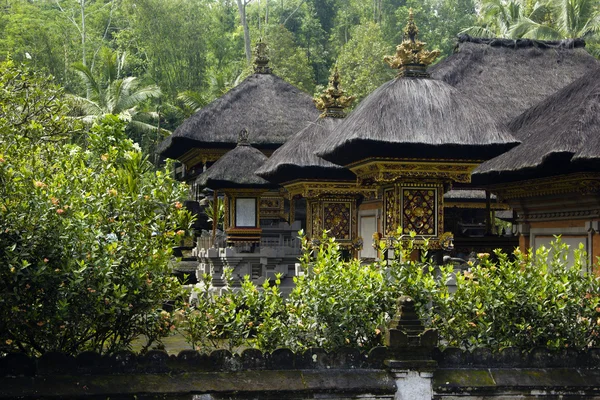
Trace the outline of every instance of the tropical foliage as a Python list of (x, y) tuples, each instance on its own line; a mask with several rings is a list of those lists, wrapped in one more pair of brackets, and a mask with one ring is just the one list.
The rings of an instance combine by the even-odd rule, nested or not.
[[(302, 351), (311, 347), (322, 347), (329, 350), (344, 347), (351, 347), (363, 350), (382, 344), (384, 328), (394, 314), (396, 299), (402, 294), (412, 297), (426, 326), (438, 329), (442, 346), (455, 346), (467, 349), (486, 347), (495, 351), (512, 346), (528, 349), (541, 346), (557, 349), (568, 347), (578, 349), (600, 345), (600, 279), (589, 271), (584, 252), (580, 249), (574, 250), (574, 265), (568, 266), (568, 247), (557, 240), (551, 249), (541, 249), (535, 253), (523, 254), (517, 251), (511, 255), (498, 252), (493, 256), (480, 253), (478, 261), (467, 270), (454, 270), (452, 266), (434, 266), (423, 252), (422, 260), (410, 261), (414, 250), (412, 242), (396, 244), (394, 259), (387, 264), (360, 265), (357, 261), (343, 261), (338, 243), (325, 236), (316, 244), (305, 240), (301, 264), (304, 274), (296, 279), (296, 286), (285, 300), (279, 290), (279, 280), (265, 282), (259, 289), (246, 276), (238, 288), (228, 272), (228, 285), (218, 297), (207, 275), (197, 290), (197, 300), (180, 312), (186, 317), (178, 328), (190, 343), (201, 350), (210, 350), (227, 344), (228, 348), (255, 347), (268, 351), (283, 346)], [(455, 291), (451, 292), (448, 285), (450, 281), (455, 281)]]
[(168, 334), (171, 323), (160, 310), (164, 301), (178, 298), (180, 286), (170, 274), (171, 247), (185, 235), (190, 217), (179, 202), (185, 194), (184, 188), (164, 171), (155, 172), (138, 147), (126, 137), (123, 122), (115, 116), (105, 116), (88, 131), (83, 131), (79, 123), (68, 116), (62, 92), (48, 78), (18, 66), (9, 60), (0, 64), (0, 346), (7, 350), (19, 349), (30, 354), (61, 351), (73, 354), (86, 350), (109, 352), (127, 348), (133, 339), (144, 333), (151, 341)]
[[(130, 121), (128, 132), (135, 141), (141, 141), (148, 134), (155, 136), (145, 141), (142, 148), (149, 153), (161, 134), (150, 126), (173, 131), (194, 109), (216, 99), (253, 71), (248, 60), (253, 44), (262, 38), (271, 46), (271, 66), (281, 77), (311, 93), (326, 85), (332, 66), (338, 63), (346, 88), (360, 99), (392, 76), (382, 60), (382, 55), (390, 54), (402, 38), (402, 33), (411, 7), (420, 30), (420, 39), (447, 55), (453, 51), (456, 35), (463, 31), (475, 36), (524, 37), (538, 39), (585, 38), (590, 51), (600, 56), (600, 4), (593, 0), (221, 0), (42, 0), (33, 2), (24, 0), (5, 0), (0, 15), (0, 59), (8, 56), (49, 72), (72, 94), (88, 101), (79, 103), (84, 115), (116, 113)], [(145, 100), (136, 101), (134, 106), (111, 103), (107, 97), (115, 97), (129, 85), (132, 93), (145, 88)]]

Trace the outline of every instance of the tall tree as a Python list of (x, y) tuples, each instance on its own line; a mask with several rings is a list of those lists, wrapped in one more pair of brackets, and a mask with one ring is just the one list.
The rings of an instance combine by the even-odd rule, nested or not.
[(249, 30), (248, 23), (246, 15), (246, 6), (253, 1), (251, 0), (236, 0), (238, 8), (240, 19), (244, 34), (244, 46), (247, 63), (250, 64), (252, 59), (251, 42)]
[(358, 100), (363, 98), (385, 82), (391, 79), (395, 76), (395, 72), (386, 66), (383, 60), (384, 56), (392, 54), (394, 47), (385, 41), (379, 24), (373, 22), (370, 22), (356, 26), (351, 32), (352, 38), (342, 47), (338, 60), (338, 64), (343, 85), (349, 94), (356, 96)]
[(142, 77), (148, 76), (158, 83), (165, 94), (172, 99), (180, 92), (187, 90), (202, 90), (206, 85), (204, 77), (207, 66), (207, 39), (210, 29), (209, 19), (211, 6), (209, 1), (175, 0), (166, 1), (160, 0), (124, 0), (128, 13), (128, 27), (117, 35), (121, 50), (139, 57), (143, 71)]

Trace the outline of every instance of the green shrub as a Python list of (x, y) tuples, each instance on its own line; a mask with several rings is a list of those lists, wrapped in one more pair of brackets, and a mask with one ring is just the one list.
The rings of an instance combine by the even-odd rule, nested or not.
[(276, 279), (273, 286), (267, 279), (260, 290), (245, 276), (240, 287), (234, 287), (230, 268), (224, 268), (224, 274), (226, 286), (217, 290), (211, 283), (211, 275), (204, 275), (202, 281), (194, 289), (194, 301), (177, 312), (183, 317), (178, 330), (193, 348), (208, 351), (220, 348), (224, 348), (233, 351), (242, 346), (246, 347), (253, 346), (268, 351), (273, 350), (281, 345), (286, 331), (282, 325), (285, 319), (283, 315), (285, 311), (284, 301), (279, 290), (280, 279)]
[(304, 275), (294, 279), (296, 285), (286, 302), (289, 319), (285, 325), (288, 329), (285, 344), (291, 348), (301, 350), (311, 347), (322, 347), (329, 350), (341, 347), (370, 348), (382, 343), (382, 330), (387, 316), (390, 311), (384, 271), (377, 265), (361, 265), (359, 260), (343, 261), (339, 244), (324, 233), (318, 244), (314, 246), (309, 240), (303, 239), (303, 255), (300, 260)]
[(600, 282), (598, 277), (587, 272), (586, 256), (582, 248), (574, 250), (574, 265), (569, 267), (567, 261), (568, 247), (558, 239), (552, 245), (552, 254), (549, 258), (549, 249), (540, 248), (536, 253), (523, 254), (517, 249), (512, 257), (499, 251), (495, 252), (497, 261), (491, 261), (490, 254), (478, 254), (479, 261), (467, 271), (456, 271), (456, 291), (450, 294), (446, 283), (455, 274), (451, 266), (434, 267), (420, 262), (397, 262), (392, 265), (399, 291), (414, 297), (422, 317), (430, 326), (438, 329), (444, 345), (466, 348), (487, 347), (496, 350), (511, 346), (530, 349), (541, 345), (555, 349), (567, 347), (579, 349), (600, 344), (598, 340), (600, 329)]
[[(554, 243), (551, 258), (547, 249), (525, 255), (517, 251), (511, 256), (497, 251), (494, 263), (488, 254), (480, 254), (478, 262), (467, 271), (453, 270), (452, 266), (437, 266), (430, 262), (426, 251), (421, 251), (421, 260), (411, 261), (411, 255), (415, 249), (412, 241), (396, 243), (394, 260), (362, 266), (358, 261), (343, 261), (338, 243), (325, 235), (314, 243), (303, 238), (303, 254), (300, 260), (305, 275), (295, 278), (296, 286), (286, 300), (280, 294), (278, 281), (271, 284), (267, 281), (260, 290), (246, 278), (235, 291), (229, 286), (221, 296), (214, 295), (208, 276), (199, 295), (199, 303), (186, 312), (188, 322), (181, 328), (189, 341), (200, 348), (237, 347), (255, 347), (269, 351), (281, 346), (301, 351), (314, 346), (330, 350), (342, 347), (366, 349), (382, 344), (382, 331), (395, 311), (395, 301), (402, 293), (412, 297), (426, 326), (438, 329), (442, 345), (466, 348), (487, 347), (496, 351), (504, 347), (515, 346), (528, 349), (543, 345), (555, 349), (567, 347), (579, 349), (597, 345), (600, 325), (600, 282), (595, 275), (587, 273), (586, 256), (580, 248), (574, 252), (575, 265), (568, 267), (567, 261), (568, 247), (558, 240)], [(451, 294), (447, 282), (454, 277), (457, 289)]]
[(159, 311), (163, 303), (178, 296), (181, 288), (170, 275), (169, 263), (172, 247), (185, 233), (190, 217), (179, 202), (185, 195), (185, 189), (164, 171), (155, 172), (135, 144), (125, 137), (123, 123), (115, 117), (107, 117), (94, 126), (91, 131), (74, 138), (73, 133), (77, 128), (67, 114), (61, 91), (48, 79), (8, 62), (0, 63), (0, 343), (9, 350), (16, 349), (32, 354), (56, 351), (75, 353), (85, 350), (111, 352), (128, 347), (132, 340), (143, 333), (153, 340), (170, 331)]

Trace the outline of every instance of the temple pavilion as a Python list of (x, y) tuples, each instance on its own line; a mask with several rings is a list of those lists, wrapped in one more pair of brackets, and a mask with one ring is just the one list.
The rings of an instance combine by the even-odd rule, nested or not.
[[(237, 278), (248, 275), (257, 282), (281, 273), (284, 288), (298, 272), (295, 262), (300, 250), (296, 232), (301, 228), (315, 241), (325, 229), (342, 244), (348, 257), (374, 259), (384, 256), (373, 247), (373, 241), (404, 240), (412, 231), (431, 247), (449, 251), (448, 238), (454, 238), (454, 253), (464, 257), (467, 253), (547, 244), (553, 234), (562, 234), (569, 244), (583, 243), (591, 257), (600, 256), (600, 150), (599, 133), (600, 64), (585, 51), (583, 40), (545, 42), (525, 40), (483, 39), (460, 36), (455, 54), (428, 68), (439, 55), (418, 39), (418, 29), (411, 16), (395, 54), (384, 59), (399, 74), (362, 100), (351, 113), (346, 110), (354, 98), (343, 90), (343, 78), (334, 68), (327, 89), (313, 102), (309, 96), (276, 76), (269, 67), (266, 43), (260, 42), (256, 49), (255, 74), (184, 122), (159, 148), (162, 155), (180, 161), (179, 178), (192, 184), (192, 198), (225, 196), (224, 242), (200, 240), (194, 254), (199, 263), (198, 271), (212, 273), (217, 284), (224, 266), (232, 267)], [(494, 229), (496, 217), (514, 223), (512, 230)]]

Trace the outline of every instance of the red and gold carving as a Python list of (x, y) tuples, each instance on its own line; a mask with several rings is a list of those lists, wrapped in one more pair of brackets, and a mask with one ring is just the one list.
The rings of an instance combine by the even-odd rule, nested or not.
[(345, 202), (323, 202), (323, 228), (328, 231), (330, 235), (334, 237), (338, 240), (351, 240), (352, 229), (351, 228), (352, 215), (351, 214), (352, 210), (351, 201)]
[(387, 189), (384, 189), (383, 193), (384, 213), (384, 236), (390, 236), (395, 234), (397, 229), (396, 216), (396, 206), (395, 208), (396, 201), (395, 188), (391, 188)]
[(402, 222), (402, 234), (408, 234), (414, 231), (417, 235), (424, 236), (437, 236), (437, 230), (436, 218), (437, 214), (437, 189), (433, 188), (402, 188), (402, 201), (403, 205), (401, 218)]

